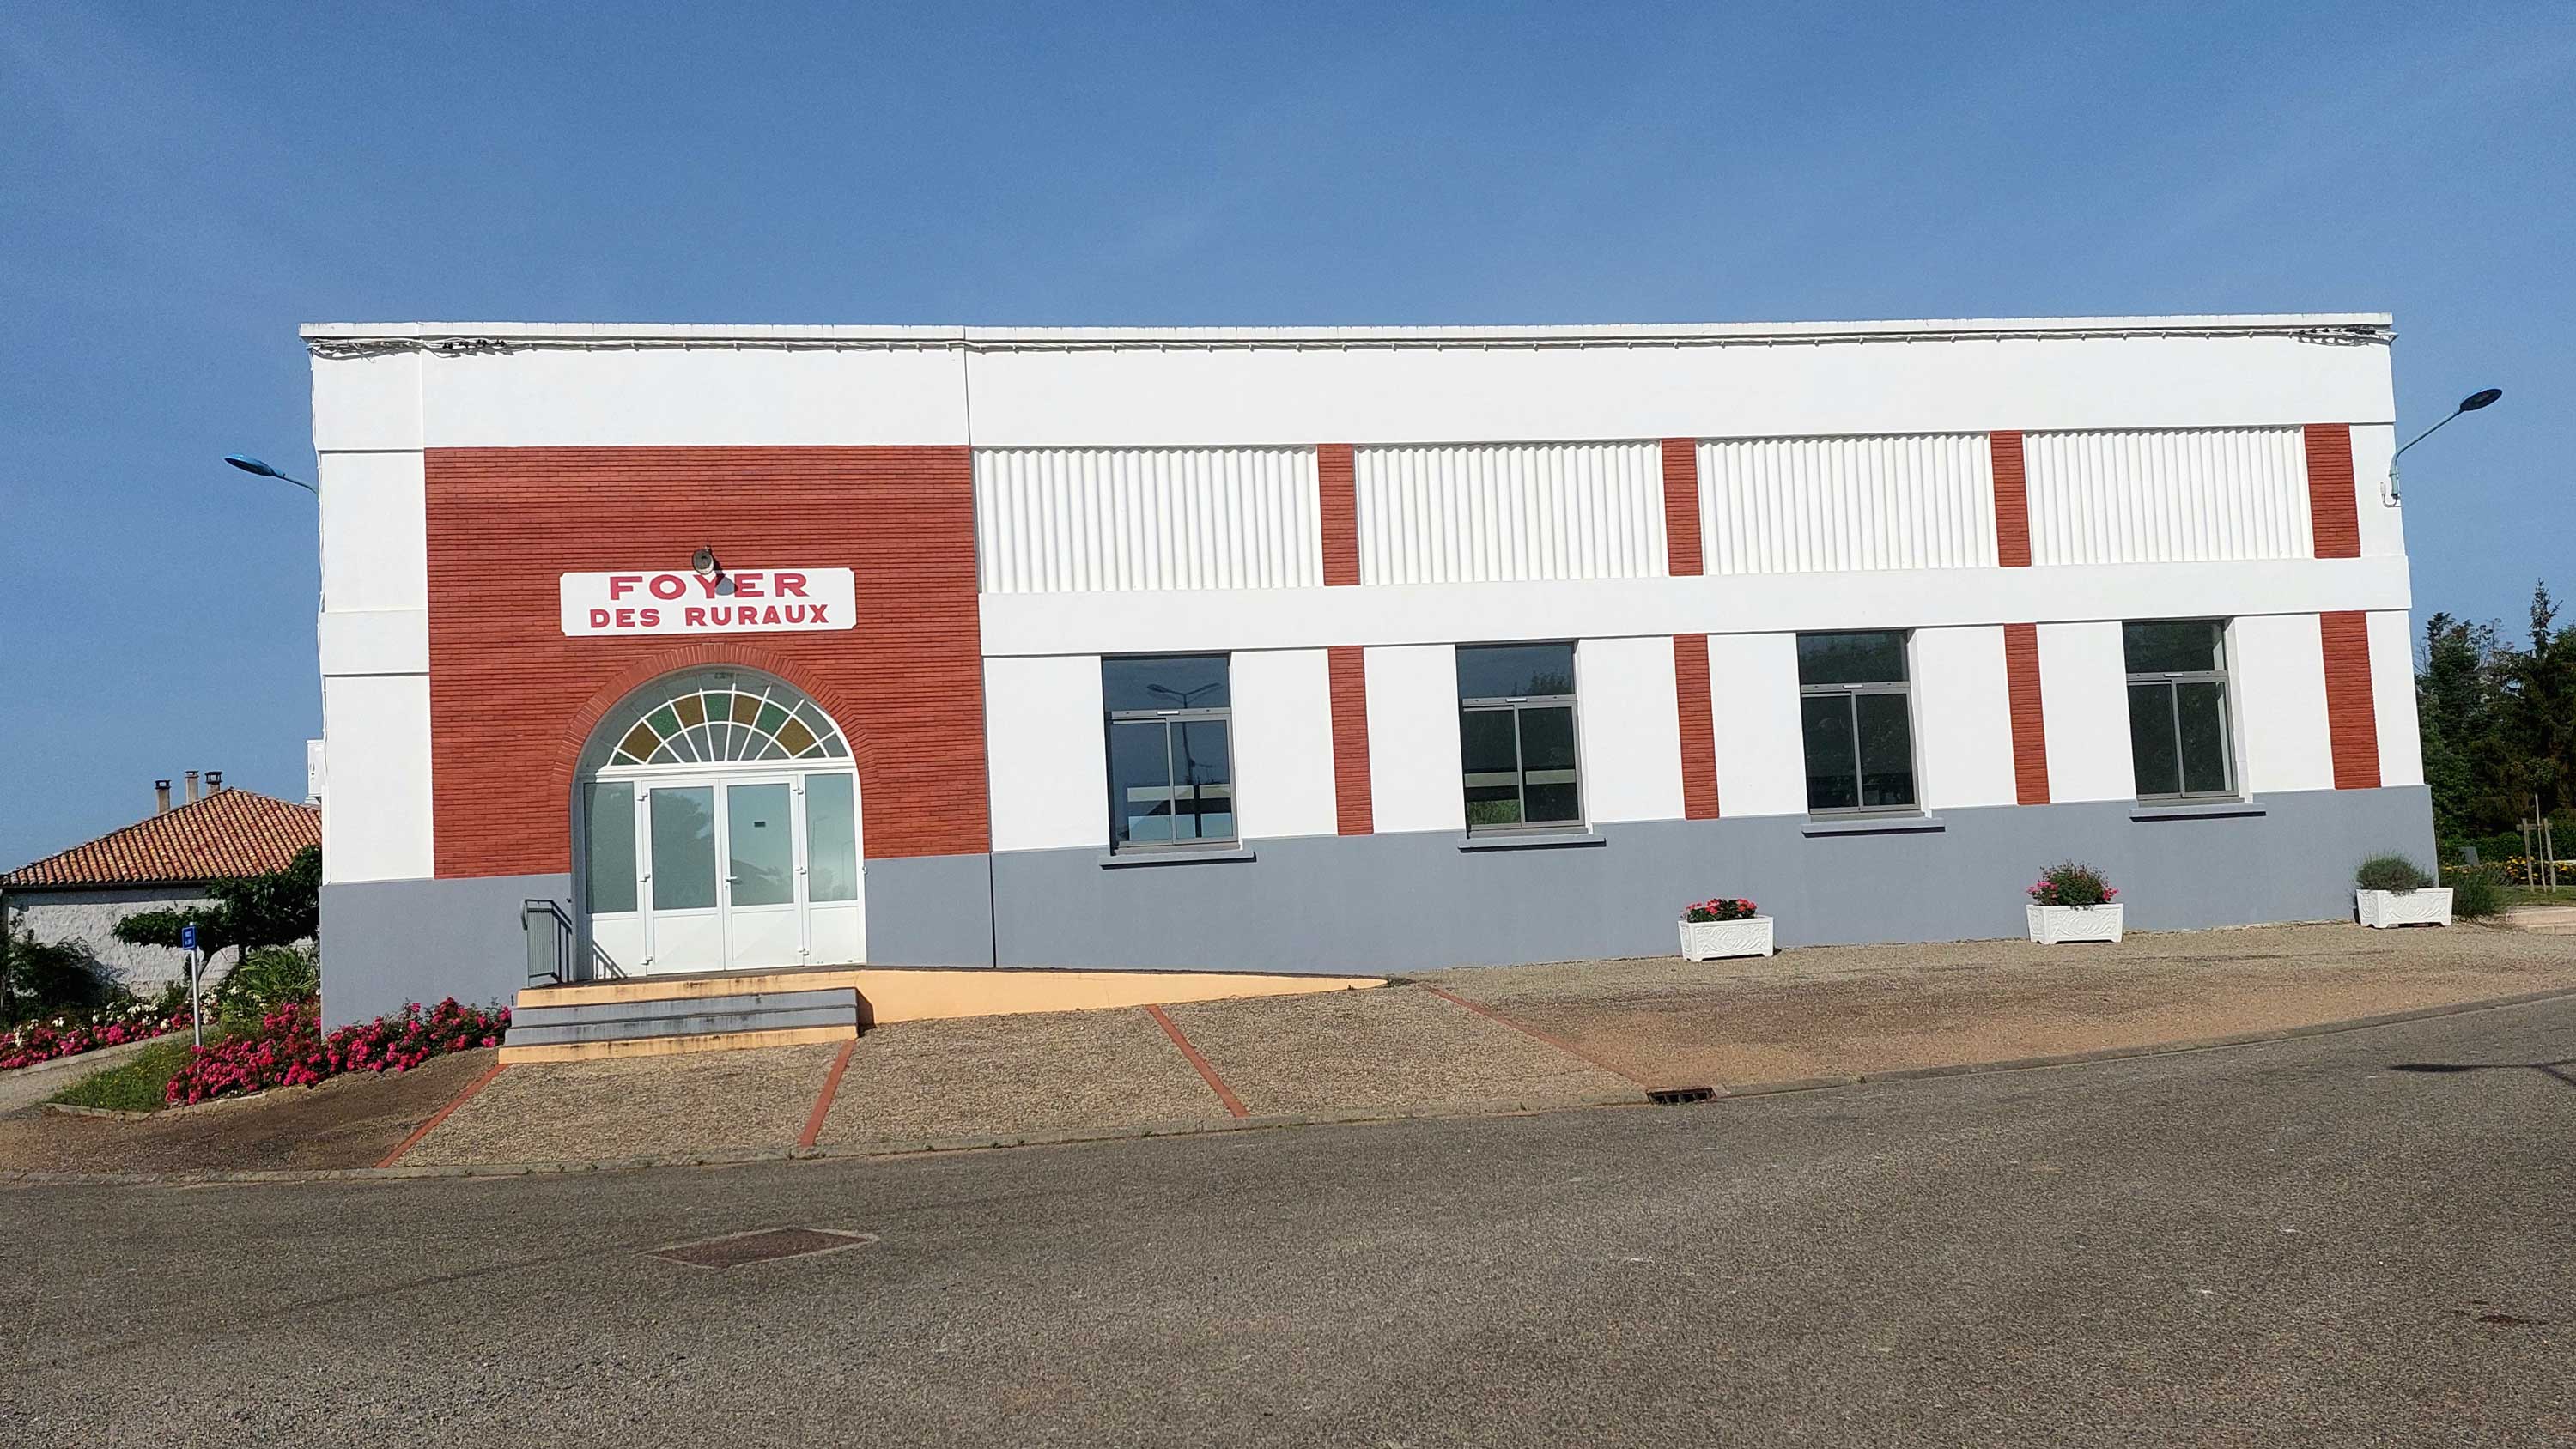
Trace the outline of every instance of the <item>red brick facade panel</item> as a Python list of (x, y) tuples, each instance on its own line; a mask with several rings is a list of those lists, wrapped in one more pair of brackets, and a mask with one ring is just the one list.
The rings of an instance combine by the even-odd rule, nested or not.
[(2367, 789), (2380, 787), (2381, 779), (2366, 613), (2341, 610), (2320, 615), (2330, 743), (2336, 789)]
[(2350, 433), (2348, 425), (2309, 425), (2303, 429), (2315, 556), (2321, 558), (2356, 558), (2360, 555), (2356, 490)]
[(1374, 832), (1364, 649), (1358, 646), (1334, 646), (1327, 651), (1338, 833), (1345, 835), (1366, 835)]
[[(726, 662), (779, 675), (811, 696), (845, 729), (860, 778), (865, 853), (874, 858), (983, 852), (989, 843), (971, 459), (965, 447), (591, 447), (431, 450), (426, 456), (433, 814), (436, 874), (447, 877), (555, 872), (569, 869), (571, 773), (590, 727), (628, 691), (674, 669)], [(701, 544), (735, 567), (850, 567), (856, 576), (856, 626), (847, 630), (719, 636), (565, 637), (559, 625), (560, 573), (683, 566)]]
[(1715, 756), (1709, 655), (1706, 634), (1675, 635), (1674, 646), (1685, 818), (1712, 819), (1721, 816)]
[(1355, 487), (1355, 450), (1351, 444), (1324, 444), (1318, 446), (1319, 506), (1324, 578), (1326, 586), (1355, 586), (1361, 583)]
[(2009, 711), (2018, 804), (2028, 805), (2050, 804), (2049, 772), (2036, 624), (2007, 624), (2004, 631)]
[(1990, 450), (1996, 519), (1999, 563), (2005, 567), (2030, 567), (2032, 559), (2023, 435), (2017, 431), (1990, 433)]
[(1662, 478), (1667, 531), (1668, 569), (1672, 576), (1697, 576), (1704, 572), (1703, 550), (1698, 493), (1696, 439), (1668, 438), (1661, 441)]

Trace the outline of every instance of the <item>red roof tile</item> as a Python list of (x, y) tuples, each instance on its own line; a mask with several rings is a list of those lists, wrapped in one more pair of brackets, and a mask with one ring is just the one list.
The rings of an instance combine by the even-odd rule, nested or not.
[(286, 866), (299, 851), (320, 842), (320, 813), (317, 808), (238, 789), (223, 790), (1, 875), (0, 888), (69, 887), (188, 884), (268, 873)]

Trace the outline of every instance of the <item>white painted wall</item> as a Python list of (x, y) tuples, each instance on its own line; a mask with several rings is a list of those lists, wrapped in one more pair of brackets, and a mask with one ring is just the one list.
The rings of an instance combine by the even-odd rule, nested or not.
[(1328, 653), (1322, 649), (1235, 652), (1231, 657), (1232, 738), (1240, 831), (1246, 840), (1333, 834), (1338, 828), (1332, 735)]
[(2051, 801), (2057, 803), (2135, 799), (2135, 773), (2131, 755), (2122, 628), (2118, 621), (2042, 624), (2038, 630), (2042, 704), (2047, 736)]
[(323, 858), (326, 883), (429, 878), (434, 866), (431, 806), (431, 737), (427, 675), (327, 676), (323, 682), (323, 717), (330, 776), (323, 808)]
[[(200, 890), (186, 887), (68, 890), (10, 890), (5, 901), (12, 928), (23, 928), (39, 942), (72, 946), (87, 953), (116, 982), (148, 998), (169, 982), (186, 980), (185, 954), (174, 948), (130, 945), (115, 938), (114, 926), (128, 916), (155, 910), (210, 906), (214, 901)], [(239, 952), (215, 952), (207, 963), (206, 980), (210, 983), (228, 971)]]
[[(2394, 427), (2388, 424), (2356, 424), (2350, 428), (2361, 552), (2366, 556), (2400, 556), (2405, 552), (2402, 499), (2392, 503), (2387, 490), (2390, 462), (2395, 446)], [(2429, 485), (2439, 490), (2439, 473), (2427, 475)]]
[(1716, 765), (1722, 817), (1799, 814), (1806, 813), (1803, 743), (1799, 715), (1795, 635), (1787, 633), (1711, 634), (1708, 641)]
[(1154, 449), (980, 449), (973, 455), (980, 589), (994, 593), (1322, 586), (1323, 582), (1316, 454), (1313, 448)]
[(1097, 654), (1048, 657), (986, 659), (984, 677), (992, 845), (998, 851), (1108, 846), (1107, 783), (1100, 658)]
[(2302, 428), (2286, 427), (2027, 434), (2024, 451), (2033, 564), (2043, 566), (2247, 559), (2302, 559), (2314, 556)]
[(1668, 568), (1660, 445), (1648, 442), (1362, 447), (1353, 458), (1361, 581), (1365, 584), (1425, 584), (1660, 576)]
[(956, 445), (968, 442), (968, 404), (959, 352), (952, 344), (797, 351), (759, 345), (755, 336), (750, 345), (701, 348), (529, 349), (500, 354), (429, 357), (423, 361), (424, 439), (429, 447), (627, 445)]
[(423, 411), (423, 368), (428, 359), (421, 353), (407, 351), (325, 361), (317, 359), (311, 373), (315, 449), (321, 454), (349, 451), (418, 450), (424, 446)]
[(1575, 652), (1578, 740), (1584, 817), (1589, 822), (1677, 819), (1684, 815), (1676, 677), (1671, 636), (1579, 639)]
[(324, 453), (318, 458), (322, 547), (322, 606), (327, 612), (425, 609), (426, 605), (425, 471), (422, 453), (415, 452)]
[(2017, 800), (2003, 631), (1999, 625), (1917, 630), (1912, 634), (1911, 669), (1918, 795), (1927, 810), (2013, 805)]
[(2373, 612), (2366, 618), (2382, 786), (2418, 786), (2425, 783), (2413, 664), (2413, 629), (2410, 615), (2402, 611)]
[(1928, 569), (1994, 566), (1998, 559), (1989, 437), (1979, 433), (1888, 437), (1720, 439), (1698, 444), (1699, 507), (1707, 573), (1772, 574), (1859, 569)]
[(1455, 652), (1449, 644), (1368, 648), (1365, 655), (1368, 702), (1373, 831), (1380, 834), (1436, 830), (1465, 831), (1465, 820)]
[(2382, 557), (2044, 568), (1946, 569), (1283, 590), (1240, 590), (1038, 596), (985, 595), (981, 600), (982, 648), (987, 655), (1227, 650), (1717, 632), (1775, 632), (2245, 614), (2407, 608), (2410, 584), (2404, 558)]
[(2246, 790), (2253, 794), (2334, 788), (2320, 624), (2314, 613), (2239, 617), (2229, 627), (2230, 685), (2240, 737), (2238, 756)]

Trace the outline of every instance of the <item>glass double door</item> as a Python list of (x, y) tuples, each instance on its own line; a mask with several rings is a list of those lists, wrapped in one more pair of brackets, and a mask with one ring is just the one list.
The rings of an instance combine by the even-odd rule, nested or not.
[[(658, 973), (749, 969), (858, 961), (861, 948), (854, 778), (837, 774), (728, 774), (721, 777), (603, 782), (593, 790), (588, 836), (592, 931), (599, 950), (613, 961), (624, 954), (636, 969)], [(630, 858), (635, 888), (630, 895), (614, 888)], [(631, 903), (631, 914), (602, 908)]]

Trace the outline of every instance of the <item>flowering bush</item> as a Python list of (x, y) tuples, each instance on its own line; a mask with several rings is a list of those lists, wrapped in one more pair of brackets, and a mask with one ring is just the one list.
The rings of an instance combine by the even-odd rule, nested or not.
[(1756, 904), (1749, 899), (1735, 898), (1714, 898), (1686, 906), (1683, 913), (1683, 921), (1691, 923), (1723, 922), (1753, 918), (1757, 913)]
[(78, 1019), (58, 1016), (48, 1021), (25, 1023), (0, 1035), (0, 1070), (7, 1070), (157, 1036), (190, 1025), (190, 1018), (184, 1010), (168, 1015), (140, 1002), (95, 1012)]
[(2026, 893), (2036, 905), (2088, 908), (2109, 903), (2116, 899), (2118, 892), (2099, 871), (2087, 865), (2065, 862), (2047, 868)]
[(277, 1087), (313, 1085), (333, 1075), (357, 1071), (406, 1071), (437, 1055), (499, 1044), (510, 1019), (508, 1009), (468, 1007), (449, 997), (429, 1009), (412, 1002), (403, 1011), (322, 1034), (316, 1002), (289, 1002), (263, 1015), (258, 1029), (199, 1049), (170, 1081), (166, 1098), (171, 1104), (190, 1104), (222, 1096), (253, 1093)]

